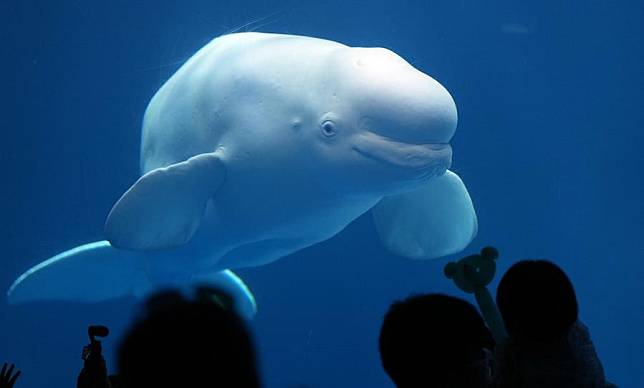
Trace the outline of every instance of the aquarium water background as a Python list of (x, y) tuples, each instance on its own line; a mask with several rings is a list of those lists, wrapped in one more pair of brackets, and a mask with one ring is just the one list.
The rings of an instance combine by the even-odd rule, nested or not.
[[(575, 283), (583, 321), (588, 325), (609, 379), (623, 387), (644, 387), (644, 213), (643, 209), (644, 81), (644, 4), (640, 1), (301, 1), (66, 1), (4, 0), (0, 2), (0, 113), (0, 286), (5, 291), (16, 277), (37, 262), (79, 244), (101, 239), (104, 218), (114, 202), (137, 178), (140, 122), (147, 103), (159, 86), (195, 51), (216, 36), (229, 32), (254, 30), (324, 37), (354, 46), (388, 47), (447, 87), (459, 108), (459, 124), (454, 141), (454, 170), (465, 180), (479, 215), (479, 234), (464, 255), (491, 243), (500, 249), (499, 274), (521, 258), (550, 258), (563, 267)], [(260, 313), (252, 323), (266, 387), (392, 387), (380, 366), (376, 340), (382, 317), (391, 301), (416, 293), (439, 291), (471, 299), (441, 275), (444, 263), (457, 257), (421, 262), (396, 257), (381, 247), (368, 213), (334, 238), (269, 265), (238, 271), (256, 295)], [(106, 323), (113, 331), (104, 342), (110, 368), (120, 335), (136, 312), (136, 301), (126, 298), (98, 304), (42, 303), (12, 307), (0, 301), (0, 361), (14, 361), (23, 372), (16, 388), (74, 387), (88, 323)]]

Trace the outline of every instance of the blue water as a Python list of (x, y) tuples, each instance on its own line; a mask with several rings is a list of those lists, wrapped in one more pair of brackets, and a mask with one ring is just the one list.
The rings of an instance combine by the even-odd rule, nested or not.
[[(519, 258), (546, 257), (558, 262), (574, 281), (581, 307), (581, 317), (590, 329), (609, 379), (623, 387), (644, 387), (644, 281), (644, 212), (643, 208), (644, 84), (644, 7), (641, 1), (532, 2), (502, 1), (322, 1), (309, 3), (250, 1), (112, 1), (108, 2), (5, 0), (0, 3), (1, 102), (0, 182), (0, 286), (4, 291), (19, 274), (44, 258), (82, 243), (101, 239), (104, 219), (112, 204), (137, 177), (140, 122), (145, 106), (158, 87), (197, 49), (214, 37), (256, 20), (242, 29), (323, 37), (355, 46), (387, 46), (449, 88), (459, 108), (459, 125), (454, 142), (454, 168), (467, 184), (479, 215), (479, 235), (465, 253), (474, 252), (491, 243), (501, 251), (500, 273)], [(377, 337), (382, 315), (391, 301), (417, 292), (440, 291), (463, 296), (441, 273), (446, 260), (416, 262), (396, 257), (380, 247), (370, 216), (363, 216), (336, 237), (267, 266), (238, 271), (256, 294), (260, 312), (253, 324), (266, 387), (392, 387), (379, 365)], [(88, 323), (106, 323), (114, 333), (104, 342), (110, 362), (117, 339), (136, 308), (133, 300), (123, 299), (95, 305), (44, 303), (12, 308), (0, 301), (0, 361), (15, 361), (24, 372), (16, 387), (24, 388), (73, 386), (81, 365), (80, 354)]]

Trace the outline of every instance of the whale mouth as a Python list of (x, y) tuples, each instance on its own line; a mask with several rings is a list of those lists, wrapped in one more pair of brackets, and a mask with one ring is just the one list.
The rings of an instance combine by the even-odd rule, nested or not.
[(396, 141), (373, 133), (360, 134), (360, 139), (351, 147), (358, 153), (370, 159), (399, 168), (416, 171), (422, 176), (432, 175), (440, 175), (451, 166), (452, 154), (452, 149), (450, 143), (435, 143), (413, 144)]

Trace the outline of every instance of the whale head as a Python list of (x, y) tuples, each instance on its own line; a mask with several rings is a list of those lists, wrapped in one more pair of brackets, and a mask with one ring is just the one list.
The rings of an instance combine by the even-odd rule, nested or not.
[(381, 48), (345, 48), (335, 50), (324, 67), (325, 72), (316, 94), (319, 109), (315, 117), (313, 136), (314, 150), (332, 168), (328, 168), (330, 182), (335, 185), (342, 184), (347, 191), (385, 195), (411, 190), (433, 177), (442, 175), (450, 167), (452, 152), (449, 143), (455, 131), (457, 122), (457, 111), (454, 101), (448, 91), (437, 81), (415, 68), (392, 51)]

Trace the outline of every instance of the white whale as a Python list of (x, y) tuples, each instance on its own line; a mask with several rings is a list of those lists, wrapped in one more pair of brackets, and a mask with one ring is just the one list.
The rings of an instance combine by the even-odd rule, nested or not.
[(457, 112), (453, 99), (444, 87), (391, 51), (383, 48), (353, 48), (336, 42), (309, 37), (260, 33), (237, 33), (216, 38), (190, 58), (157, 92), (146, 110), (142, 129), (141, 178), (116, 202), (105, 223), (106, 241), (87, 244), (56, 256), (32, 268), (14, 282), (7, 294), (11, 303), (53, 299), (92, 302), (128, 295), (143, 296), (160, 287), (205, 283), (223, 287), (233, 294), (242, 313), (252, 317), (256, 308), (252, 293), (229, 269), (266, 264), (337, 234), (360, 215), (372, 209), (379, 235), (386, 246), (398, 255), (418, 259), (436, 258), (464, 249), (476, 234), (477, 222), (471, 199), (461, 180), (451, 170), (451, 139), (456, 128)]

